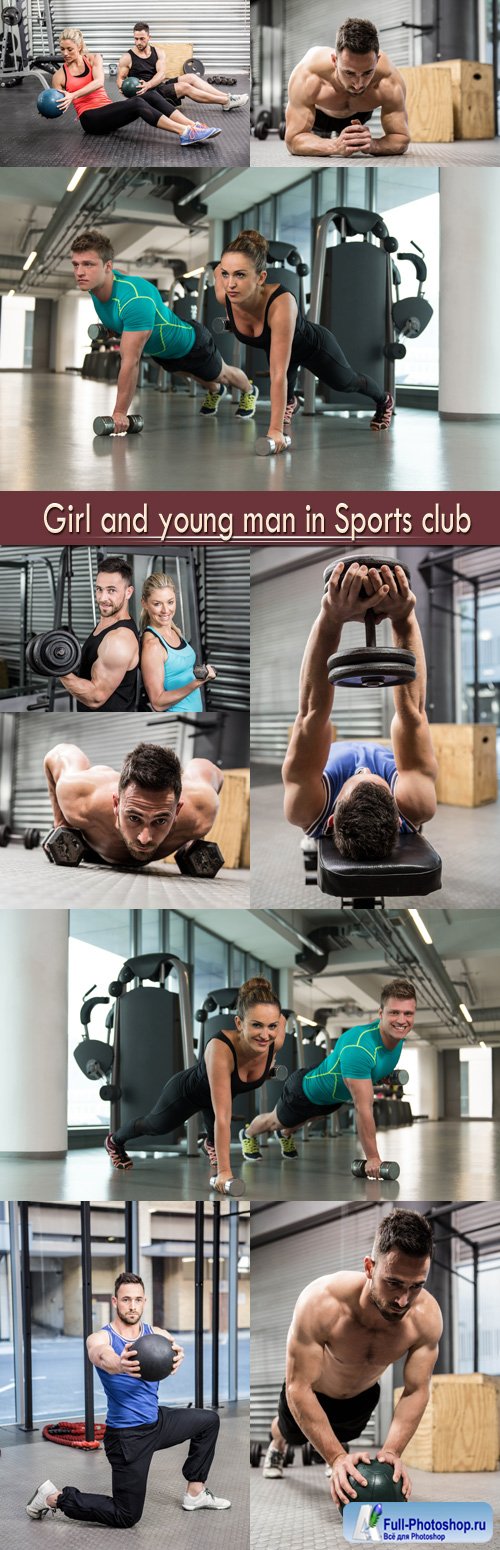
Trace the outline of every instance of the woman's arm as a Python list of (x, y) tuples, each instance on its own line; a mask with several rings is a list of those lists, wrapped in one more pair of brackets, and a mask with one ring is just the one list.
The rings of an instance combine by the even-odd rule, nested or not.
[(153, 710), (160, 711), (180, 702), (195, 690), (200, 688), (200, 683), (196, 678), (192, 678), (186, 685), (175, 690), (165, 690), (164, 685), (164, 666), (168, 653), (158, 638), (146, 632), (143, 638), (141, 658), (141, 671), (145, 689)]
[(208, 1044), (205, 1053), (205, 1060), (210, 1088), (211, 1100), (215, 1115), (215, 1147), (218, 1165), (217, 1187), (223, 1194), (225, 1182), (233, 1177), (230, 1160), (231, 1121), (232, 1113), (231, 1073), (234, 1066), (230, 1049), (220, 1041), (213, 1039)]
[(101, 54), (94, 54), (88, 56), (89, 63), (93, 77), (92, 81), (85, 86), (76, 91), (71, 93), (72, 100), (82, 97), (95, 91), (96, 86), (103, 88), (105, 77), (103, 60)]
[(287, 402), (287, 373), (290, 360), (297, 316), (297, 303), (290, 293), (276, 299), (269, 317), (271, 336), (270, 365), (270, 385), (271, 407), (270, 424), (267, 435), (275, 440), (283, 437), (284, 414)]

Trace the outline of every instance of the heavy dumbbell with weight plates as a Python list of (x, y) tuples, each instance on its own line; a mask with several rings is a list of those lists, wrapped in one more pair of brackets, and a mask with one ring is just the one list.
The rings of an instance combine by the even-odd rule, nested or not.
[[(400, 1166), (395, 1162), (382, 1162), (379, 1171), (380, 1180), (393, 1181), (399, 1177), (400, 1171)], [(351, 1167), (351, 1172), (354, 1177), (371, 1178), (366, 1172), (366, 1159), (358, 1159), (353, 1160)]]
[(62, 628), (47, 631), (30, 639), (26, 651), (26, 660), (28, 668), (44, 677), (58, 677), (77, 670), (81, 660), (81, 649), (78, 641), (70, 630)]
[(83, 859), (86, 849), (86, 842), (80, 831), (59, 825), (53, 829), (43, 842), (43, 849), (50, 862), (59, 866), (74, 867), (78, 866)]
[(21, 844), (27, 849), (36, 848), (40, 843), (40, 831), (34, 827), (28, 827), (21, 833), (14, 833), (7, 824), (0, 824), (0, 848), (4, 848), (11, 843), (16, 843)]
[[(111, 416), (99, 416), (94, 419), (93, 426), (94, 435), (99, 437), (124, 434), (116, 431), (114, 421)], [(143, 417), (139, 414), (128, 415), (128, 421), (126, 434), (139, 434), (144, 429), (144, 422)]]
[[(416, 680), (416, 659), (414, 653), (405, 648), (384, 646), (378, 647), (376, 643), (376, 627), (381, 618), (370, 608), (364, 618), (366, 643), (364, 647), (340, 651), (331, 655), (328, 660), (328, 679), (335, 686), (356, 687), (391, 686), (403, 684)], [(394, 574), (396, 566), (402, 563), (380, 556), (355, 552), (335, 558), (324, 570), (324, 590), (326, 591), (333, 571), (341, 561), (345, 567), (341, 581), (352, 563), (379, 569), (382, 564), (387, 565)], [(406, 565), (401, 566), (409, 581), (411, 576)]]
[(175, 852), (175, 860), (181, 873), (188, 876), (214, 878), (222, 867), (224, 863), (224, 858), (218, 845), (214, 842), (199, 838), (187, 843)]

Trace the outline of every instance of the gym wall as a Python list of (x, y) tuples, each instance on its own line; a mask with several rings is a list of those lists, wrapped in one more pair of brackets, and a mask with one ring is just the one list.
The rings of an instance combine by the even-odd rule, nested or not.
[[(184, 0), (178, 8), (165, 5), (165, 0), (147, 0), (146, 15), (153, 41), (165, 42), (190, 41), (194, 56), (202, 60), (206, 71), (216, 69), (245, 72), (249, 71), (249, 0), (219, 0), (216, 8), (210, 0)], [(138, 18), (137, 7), (130, 11), (113, 6), (104, 7), (97, 0), (52, 0), (51, 7), (56, 48), (59, 33), (66, 26), (78, 26), (82, 31), (88, 48), (102, 53), (106, 67), (120, 57), (132, 40), (134, 24)], [(35, 55), (46, 50), (35, 6), (31, 7), (31, 0), (23, 0), (23, 13), (25, 17), (29, 6), (32, 10), (33, 48)]]

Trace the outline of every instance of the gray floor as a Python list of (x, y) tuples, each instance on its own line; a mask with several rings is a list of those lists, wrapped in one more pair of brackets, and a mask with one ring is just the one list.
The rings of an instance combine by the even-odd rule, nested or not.
[(91, 1454), (49, 1444), (36, 1432), (26, 1440), (13, 1428), (1, 1428), (0, 1438), (3, 1454), (0, 1466), (2, 1485), (2, 1535), (10, 1550), (23, 1550), (41, 1535), (46, 1545), (66, 1545), (69, 1550), (84, 1550), (90, 1538), (95, 1550), (104, 1550), (112, 1541), (113, 1547), (138, 1546), (140, 1550), (163, 1550), (169, 1541), (181, 1550), (228, 1550), (234, 1545), (245, 1547), (249, 1544), (248, 1417), (244, 1406), (225, 1406), (221, 1411), (221, 1429), (209, 1483), (215, 1494), (229, 1498), (232, 1503), (231, 1509), (220, 1512), (203, 1511), (194, 1516), (183, 1511), (179, 1503), (185, 1490), (181, 1468), (187, 1449), (180, 1448), (164, 1451), (153, 1458), (144, 1513), (141, 1521), (133, 1529), (109, 1531), (104, 1527), (71, 1521), (60, 1512), (34, 1524), (25, 1513), (25, 1504), (39, 1484), (49, 1477), (58, 1486), (71, 1483), (81, 1490), (107, 1494), (110, 1488), (110, 1470), (103, 1449)]
[[(495, 166), (500, 165), (500, 138), (480, 141), (457, 141), (449, 144), (439, 143), (412, 143), (404, 158), (389, 158), (389, 165), (419, 168), (423, 165), (469, 165)], [(276, 132), (263, 141), (251, 135), (250, 146), (250, 160), (253, 167), (289, 167), (292, 162), (297, 167), (313, 168), (317, 171), (322, 164), (318, 157), (292, 157)], [(352, 158), (335, 157), (334, 167), (373, 167), (375, 158), (356, 155)], [(330, 157), (327, 166), (333, 165)]]
[[(398, 1182), (365, 1181), (351, 1175), (351, 1161), (361, 1153), (354, 1135), (342, 1133), (337, 1139), (318, 1136), (306, 1141), (298, 1136), (299, 1159), (283, 1162), (278, 1142), (274, 1138), (264, 1150), (261, 1162), (244, 1164), (238, 1147), (232, 1147), (232, 1169), (244, 1182), (249, 1200), (329, 1200), (362, 1202), (434, 1199), (500, 1200), (500, 1128), (491, 1121), (464, 1121), (417, 1122), (412, 1126), (378, 1133), (382, 1157), (399, 1162), (401, 1171)], [(23, 1158), (0, 1155), (1, 1198), (74, 1201), (84, 1197), (99, 1200), (150, 1199), (191, 1200), (210, 1197), (209, 1168), (201, 1156), (189, 1158), (182, 1154), (135, 1157), (133, 1169), (123, 1172), (114, 1171), (102, 1146), (68, 1153), (65, 1159)]]
[[(207, 420), (200, 417), (201, 392), (196, 399), (183, 392), (168, 395), (148, 388), (135, 395), (133, 407), (144, 415), (145, 429), (141, 435), (94, 439), (92, 425), (95, 415), (111, 412), (114, 390), (110, 385), (81, 379), (77, 373), (55, 375), (12, 372), (0, 374), (0, 419), (3, 429), (2, 488), (9, 490), (52, 490), (56, 465), (58, 491), (195, 490), (269, 490), (272, 494), (292, 490), (322, 491), (349, 490), (490, 490), (500, 487), (500, 435), (497, 421), (443, 422), (435, 411), (400, 409), (388, 434), (376, 435), (369, 430), (369, 416), (344, 418), (337, 415), (298, 416), (294, 423), (293, 451), (276, 459), (255, 457), (255, 440), (267, 431), (269, 406), (261, 405), (253, 422), (241, 425), (234, 417), (234, 404), (223, 403), (217, 417)], [(156, 536), (154, 503), (149, 502), (150, 536)], [(401, 497), (385, 495), (384, 510), (401, 504)], [(326, 513), (334, 511), (334, 494), (323, 497)], [(171, 510), (164, 495), (160, 510)]]
[[(500, 807), (498, 803), (473, 809), (439, 805), (434, 820), (425, 826), (425, 834), (443, 860), (442, 888), (425, 899), (426, 907), (498, 908), (500, 904), (500, 877), (498, 865), (498, 845), (500, 837)], [(305, 907), (332, 910), (340, 902), (314, 886), (306, 886), (302, 852), (300, 848), (301, 831), (287, 823), (283, 817), (282, 788), (277, 771), (276, 784), (252, 786), (251, 811), (251, 907)], [(404, 899), (405, 905), (420, 905), (422, 898), (409, 896)], [(387, 895), (385, 901), (388, 906), (398, 902)]]
[(155, 863), (139, 872), (82, 863), (78, 868), (58, 867), (50, 864), (41, 849), (26, 851), (21, 847), (12, 845), (1, 850), (0, 869), (0, 906), (41, 907), (49, 900), (52, 908), (92, 907), (97, 908), (166, 908), (170, 906), (179, 909), (199, 907), (248, 907), (250, 900), (250, 871), (222, 869), (214, 880), (188, 877), (179, 873), (174, 863)]
[[(287, 1469), (282, 1480), (265, 1480), (262, 1468), (251, 1470), (250, 1506), (251, 1516), (251, 1550), (304, 1550), (345, 1550), (346, 1541), (344, 1536), (341, 1517), (331, 1498), (329, 1482), (321, 1465), (304, 1468), (300, 1461), (300, 1452), (296, 1448), (293, 1466)], [(412, 1501), (481, 1501), (491, 1503), (494, 1513), (494, 1543), (499, 1544), (496, 1535), (500, 1535), (500, 1473), (452, 1474), (435, 1474), (414, 1469), (410, 1471), (413, 1486)], [(439, 1542), (427, 1540), (432, 1550)]]
[[(203, 167), (209, 172), (228, 167), (248, 167), (250, 137), (249, 103), (230, 112), (185, 98), (179, 105), (186, 117), (193, 121), (200, 120), (221, 129), (220, 135), (208, 142), (185, 148), (180, 147), (176, 134), (156, 129), (143, 121), (138, 121), (110, 135), (93, 136), (83, 133), (73, 108), (59, 120), (46, 120), (37, 113), (36, 101), (41, 88), (38, 79), (25, 79), (21, 88), (0, 92), (0, 166), (73, 166), (82, 161), (90, 167), (115, 166), (120, 168), (173, 167), (189, 171), (189, 167)], [(248, 76), (240, 75), (231, 91), (238, 94), (250, 91)], [(114, 82), (106, 79), (106, 92), (112, 100), (122, 100)]]

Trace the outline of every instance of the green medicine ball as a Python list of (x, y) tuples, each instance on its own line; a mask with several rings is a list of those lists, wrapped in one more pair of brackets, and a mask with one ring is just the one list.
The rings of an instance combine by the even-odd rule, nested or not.
[(388, 1463), (373, 1460), (369, 1465), (360, 1461), (357, 1467), (367, 1481), (366, 1488), (349, 1475), (349, 1482), (356, 1492), (356, 1503), (385, 1501), (390, 1502), (396, 1501), (405, 1502), (401, 1478), (396, 1484), (393, 1479), (393, 1466)]
[(122, 94), (126, 97), (133, 97), (137, 92), (142, 84), (138, 77), (128, 75), (124, 80), (122, 84)]

